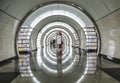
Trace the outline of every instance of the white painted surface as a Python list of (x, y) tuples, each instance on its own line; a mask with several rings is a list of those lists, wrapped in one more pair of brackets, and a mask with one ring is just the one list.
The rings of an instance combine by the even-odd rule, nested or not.
[[(113, 56), (117, 58), (120, 58), (120, 10), (115, 13), (108, 16), (98, 21), (97, 22), (99, 29), (101, 33), (102, 44), (102, 48), (101, 53), (104, 54), (111, 54), (109, 55)], [(18, 21), (0, 12), (0, 61), (8, 58), (12, 56), (15, 56), (14, 49), (14, 38), (15, 32), (17, 28), (16, 24), (18, 24)], [(95, 1), (88, 0), (84, 0), (84, 3), (83, 0), (61, 0), (64, 1), (70, 1), (77, 4), (83, 8), (90, 13), (91, 16), (96, 20), (97, 20), (102, 17), (103, 17), (111, 12), (115, 11), (115, 10), (120, 8), (120, 0), (103, 0), (105, 3), (101, 2), (102, 0), (93, 0)], [(44, 2), (51, 1), (53, 0), (1, 0), (0, 3), (0, 9), (3, 10), (13, 16), (16, 17), (21, 20), (29, 10), (33, 8), (37, 5)], [(114, 49), (111, 53), (108, 52), (111, 50)], [(113, 41), (114, 43), (114, 44), (112, 43)]]
[(1, 12), (0, 13), (0, 61), (3, 60), (7, 59), (8, 58), (12, 57), (16, 55), (15, 53), (14, 44), (15, 43), (14, 39), (15, 33), (17, 28), (16, 27), (18, 23), (18, 22), (19, 21), (15, 20), (9, 16), (6, 15)]
[(119, 58), (120, 60), (120, 10), (119, 10), (114, 13), (98, 21), (97, 23), (100, 31), (102, 43), (101, 53), (107, 55), (111, 56), (112, 57)]

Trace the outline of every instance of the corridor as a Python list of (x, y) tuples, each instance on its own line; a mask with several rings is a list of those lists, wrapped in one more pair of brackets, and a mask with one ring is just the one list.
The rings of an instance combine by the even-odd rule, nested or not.
[(93, 1), (85, 0), (28, 0), (0, 0), (0, 82), (3, 83), (28, 83), (26, 82), (33, 83), (120, 83), (120, 52), (119, 50), (120, 46), (119, 42), (120, 32), (119, 34), (120, 28), (120, 0), (91, 0)]

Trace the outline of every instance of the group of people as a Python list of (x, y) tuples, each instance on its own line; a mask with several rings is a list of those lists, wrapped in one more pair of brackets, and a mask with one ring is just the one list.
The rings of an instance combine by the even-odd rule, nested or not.
[[(50, 47), (53, 48), (51, 47), (56, 48), (57, 44), (57, 41), (58, 40), (54, 39), (50, 41)], [(63, 45), (63, 40), (62, 43)]]
[(50, 47), (53, 48), (51, 47), (56, 48), (56, 40), (54, 39), (50, 41)]

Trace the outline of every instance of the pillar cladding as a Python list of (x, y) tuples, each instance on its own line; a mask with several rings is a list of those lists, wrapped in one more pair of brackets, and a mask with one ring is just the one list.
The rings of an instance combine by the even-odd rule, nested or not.
[(59, 53), (60, 59), (62, 59), (62, 33), (63, 32), (59, 31), (60, 40), (59, 49), (60, 50)]
[(58, 75), (62, 75), (62, 43), (63, 45), (62, 40), (62, 31), (58, 31), (57, 40), (57, 44), (58, 48), (57, 53), (57, 69)]

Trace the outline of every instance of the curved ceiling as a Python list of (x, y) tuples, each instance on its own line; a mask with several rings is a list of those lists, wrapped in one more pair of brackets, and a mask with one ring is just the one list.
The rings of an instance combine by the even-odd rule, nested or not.
[[(91, 14), (92, 17), (96, 20), (97, 20), (116, 10), (119, 8), (120, 8), (120, 4), (119, 6), (120, 0), (91, 0), (93, 1), (87, 0), (55, 0), (56, 1), (69, 1), (74, 3), (78, 5), (84, 9)], [(22, 19), (27, 13), (28, 12), (35, 7), (37, 7), (35, 6), (45, 2), (52, 1), (54, 0), (36, 0), (32, 1), (34, 0), (1, 0), (0, 3), (0, 10), (3, 12), (5, 12), (19, 20), (23, 20)]]
[[(48, 17), (57, 15), (57, 16), (61, 15), (59, 16), (65, 16), (70, 18), (74, 20), (79, 23), (81, 27), (93, 27), (93, 25), (89, 18), (81, 11), (78, 9), (69, 5), (63, 4), (58, 4), (60, 3), (56, 4), (50, 4), (42, 7), (38, 9), (31, 14), (30, 13), (30, 17), (29, 15), (28, 17), (23, 25), (26, 25), (34, 28), (40, 21)], [(59, 18), (58, 16), (57, 19), (54, 20), (59, 20)]]
[[(52, 1), (54, 1), (52, 0), (0, 0), (0, 21), (1, 19), (0, 26), (0, 38), (1, 42), (0, 47), (1, 47), (0, 51), (1, 55), (0, 56), (1, 56), (0, 60), (2, 60), (6, 59), (15, 55), (14, 46), (14, 39), (17, 27), (17, 23), (18, 25), (20, 21), (22, 21), (25, 16), (28, 12), (34, 8), (36, 9), (36, 5), (40, 6), (44, 5), (41, 3)], [(66, 1), (70, 2), (69, 1), (75, 4), (76, 4), (81, 7), (85, 10), (93, 17), (95, 21), (97, 21), (102, 18), (110, 14), (119, 9), (120, 9), (120, 0), (85, 0), (54, 0), (55, 1)], [(118, 32), (119, 34), (119, 30), (118, 30), (119, 26), (120, 22), (119, 20), (114, 20), (120, 16), (115, 13), (116, 16), (112, 18), (110, 18), (112, 17), (105, 19), (101, 21), (104, 22), (101, 28), (102, 40), (103, 44), (102, 46), (104, 55), (105, 54), (111, 55), (110, 54), (110, 50), (112, 52), (114, 49), (115, 51), (116, 52), (111, 54), (114, 55), (119, 58), (119, 39), (118, 36), (120, 35), (115, 33)], [(69, 21), (69, 24), (72, 24), (72, 26), (81, 27), (72, 20), (69, 20), (70, 18), (66, 17), (66, 18), (60, 16), (58, 17), (62, 18), (61, 20), (67, 23), (68, 19)], [(49, 18), (45, 20), (47, 21), (46, 24), (49, 23), (52, 18), (53, 17), (47, 17)], [(111, 34), (107, 31), (110, 31), (112, 29)], [(37, 27), (38, 28), (40, 24), (38, 24)], [(108, 19), (111, 21), (110, 23), (108, 20)], [(109, 40), (114, 40), (112, 41), (107, 41)], [(108, 50), (107, 53), (106, 52), (107, 49), (109, 49)], [(106, 21), (108, 21), (107, 23), (106, 25)], [(116, 30), (116, 27), (118, 27), (118, 28)], [(46, 20), (50, 19), (49, 20), (49, 21)], [(110, 38), (107, 37), (110, 36)], [(45, 25), (44, 23), (43, 26)], [(111, 28), (109, 27), (113, 27)], [(115, 28), (114, 30), (113, 28)], [(6, 42), (6, 46), (5, 44)], [(7, 53), (6, 51), (7, 49)], [(117, 54), (118, 56), (116, 56)], [(40, 5), (41, 4), (43, 5)], [(115, 26), (112, 26), (113, 25)], [(115, 44), (117, 45), (114, 45)]]
[[(66, 66), (65, 69), (61, 67), (63, 71), (63, 73), (68, 73), (69, 70), (73, 70), (73, 66), (79, 62), (80, 58), (79, 54), (79, 47), (81, 47), (81, 42), (79, 34), (77, 30), (82, 28), (86, 33), (85, 34), (86, 39), (83, 41), (87, 43), (85, 44), (85, 48), (80, 48), (81, 49), (83, 49), (88, 50), (86, 54), (89, 57), (90, 54), (91, 59), (87, 58), (86, 66), (83, 74), (94, 73), (96, 69), (96, 64), (92, 64), (92, 66), (89, 66), (89, 63), (88, 63), (90, 60), (96, 62), (96, 59), (93, 60), (93, 57), (96, 58), (99, 51), (99, 45), (98, 47), (99, 42), (98, 41), (99, 37), (97, 32), (96, 27), (93, 21), (88, 16), (85, 11), (76, 5), (71, 3), (60, 3), (56, 2), (58, 3), (50, 3), (46, 4), (46, 3), (40, 7), (36, 8), (31, 12), (28, 13), (30, 13), (23, 21), (20, 26), (20, 29), (18, 33), (17, 48), (19, 49), (17, 49), (19, 57), (24, 57), (22, 53), (25, 52), (29, 52), (29, 50), (35, 50), (33, 49), (35, 48), (29, 47), (27, 49), (26, 45), (31, 46), (30, 44), (34, 44), (33, 45), (33, 47), (36, 47), (37, 51), (37, 60), (36, 60), (38, 65), (41, 66), (41, 63), (44, 67), (43, 70), (46, 70), (51, 71), (47, 73), (53, 73), (57, 75), (56, 72), (58, 71), (59, 74), (59, 69), (56, 69), (55, 65), (59, 64), (59, 61), (57, 62), (57, 60), (61, 61), (62, 64)], [(56, 56), (56, 61), (51, 60), (53, 59), (48, 56), (52, 56), (53, 52), (50, 51), (50, 36), (54, 31), (56, 33), (52, 34), (55, 36), (55, 39), (51, 39), (52, 40), (59, 41), (57, 40), (62, 41), (62, 36), (60, 36), (60, 31), (62, 35), (62, 32), (66, 34), (67, 40), (63, 40), (69, 44), (64, 44), (64, 49), (66, 49), (65, 53), (63, 53), (62, 48), (59, 48), (59, 45), (58, 43), (53, 43), (53, 45), (58, 45), (55, 50)], [(19, 41), (28, 40), (29, 40), (33, 42), (33, 43), (23, 43), (25, 42), (19, 43)], [(31, 35), (19, 35), (21, 34), (26, 33), (26, 30), (30, 31)], [(32, 30), (37, 31), (37, 34), (31, 31), (34, 31)], [(76, 58), (74, 57), (78, 57), (78, 59), (76, 62)], [(54, 67), (51, 67), (50, 64), (55, 66)], [(25, 71), (21, 69), (21, 73)], [(92, 49), (92, 52), (89, 53), (89, 49), (91, 51)], [(62, 60), (61, 59), (57, 57), (61, 57), (62, 55)], [(64, 56), (68, 56), (65, 58), (63, 58)], [(92, 68), (92, 70), (90, 71), (88, 70)], [(35, 46), (34, 45), (37, 43), (37, 46)], [(93, 46), (94, 42), (96, 45)], [(62, 53), (61, 55), (58, 53)], [(30, 56), (29, 54), (26, 56)], [(66, 64), (70, 62), (70, 64)], [(21, 67), (22, 69), (22, 64)], [(32, 34), (32, 38), (31, 36)], [(93, 38), (94, 36), (94, 40)]]
[[(15, 26), (13, 25), (14, 20), (16, 20), (21, 21), (24, 17), (31, 9), (36, 8), (37, 5), (41, 6), (43, 5), (38, 5), (43, 3), (45, 2), (54, 1), (52, 0), (0, 0), (0, 9), (1, 17), (0, 15), (1, 19), (0, 20), (4, 20), (5, 23), (4, 24), (10, 23), (12, 24), (9, 24), (13, 26), (5, 25), (7, 26), (2, 26), (4, 27), (3, 34), (6, 31), (10, 32), (9, 33), (11, 37), (12, 35), (12, 38), (7, 38), (9, 37), (6, 35), (5, 34), (3, 39), (5, 38), (9, 40), (10, 39), (10, 43), (8, 40), (8, 43), (6, 45), (7, 48), (13, 47), (14, 46), (13, 43), (14, 36), (12, 28), (13, 29), (14, 27), (14, 32), (15, 34), (15, 29), (17, 28), (15, 24)], [(95, 20), (97, 21), (107, 15), (108, 15), (114, 11), (120, 8), (120, 4), (119, 6), (120, 0), (91, 0), (93, 1), (89, 0), (53, 0), (56, 1), (69, 1), (75, 4), (76, 4), (86, 10), (94, 19)], [(13, 51), (13, 50), (9, 52), (8, 51), (8, 55), (14, 55), (14, 53), (10, 53), (15, 51)], [(7, 14), (8, 15), (3, 15), (3, 13)], [(3, 42), (6, 41), (6, 40), (1, 41)], [(7, 54), (4, 54), (2, 51), (3, 55), (5, 55)], [(8, 30), (8, 26), (10, 27)], [(109, 21), (108, 24), (110, 24)], [(1, 32), (2, 32), (2, 28), (3, 29), (2, 27)], [(8, 31), (9, 29), (11, 31)], [(9, 44), (12, 43), (12, 45)], [(5, 47), (4, 49), (6, 50)], [(10, 19), (9, 17), (10, 15)], [(107, 34), (109, 34), (108, 32)], [(8, 50), (10, 50), (9, 48)], [(6, 51), (4, 52), (6, 53)], [(7, 19), (9, 20), (6, 20)], [(106, 33), (105, 34), (106, 36)]]

